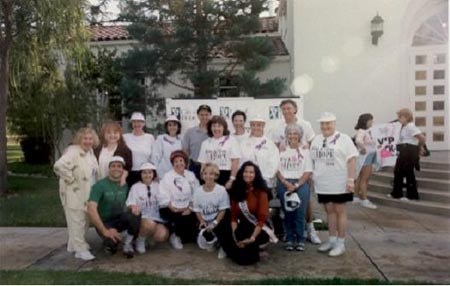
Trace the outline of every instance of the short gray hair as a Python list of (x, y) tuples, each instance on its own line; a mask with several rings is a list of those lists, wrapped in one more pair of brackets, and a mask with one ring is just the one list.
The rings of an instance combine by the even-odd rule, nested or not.
[(299, 142), (301, 142), (303, 135), (303, 129), (300, 125), (296, 124), (288, 124), (285, 129), (285, 136), (286, 140), (288, 138), (288, 134), (292, 131), (296, 132), (298, 134), (299, 138)]

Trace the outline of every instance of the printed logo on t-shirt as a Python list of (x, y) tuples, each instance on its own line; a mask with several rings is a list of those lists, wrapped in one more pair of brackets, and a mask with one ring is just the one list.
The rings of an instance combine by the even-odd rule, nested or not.
[(209, 203), (205, 203), (207, 204), (199, 204), (199, 208), (203, 211), (201, 211), (203, 216), (206, 217), (217, 214), (219, 211), (219, 205), (216, 204), (216, 205)]
[(298, 155), (292, 155), (294, 156), (284, 157), (280, 158), (280, 167), (282, 170), (289, 171), (296, 171), (300, 170), (301, 167), (303, 162), (303, 155), (301, 159)]
[(213, 162), (219, 165), (220, 166), (226, 165), (227, 163), (226, 156), (227, 152), (228, 151), (219, 149), (215, 149), (213, 150), (206, 150), (205, 155), (206, 153), (207, 161), (209, 162)]
[(311, 153), (312, 157), (316, 160), (322, 161), (328, 166), (334, 166), (335, 164), (335, 152), (334, 148), (331, 148), (328, 146), (324, 147), (319, 147), (321, 148), (314, 147), (311, 149)]

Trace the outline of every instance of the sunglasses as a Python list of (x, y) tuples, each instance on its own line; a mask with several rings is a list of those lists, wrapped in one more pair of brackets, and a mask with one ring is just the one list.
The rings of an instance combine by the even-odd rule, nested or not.
[(322, 148), (325, 148), (327, 145), (327, 141), (326, 137), (323, 141)]
[(147, 193), (149, 199), (151, 196), (151, 190), (150, 186), (147, 186)]

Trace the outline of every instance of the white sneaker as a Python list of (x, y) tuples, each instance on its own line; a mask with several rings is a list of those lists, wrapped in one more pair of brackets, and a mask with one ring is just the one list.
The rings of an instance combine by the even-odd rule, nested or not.
[(393, 198), (391, 194), (387, 194), (388, 199), (389, 198)]
[(173, 248), (179, 250), (183, 249), (183, 245), (180, 238), (174, 233), (172, 233), (170, 237), (170, 242)]
[(75, 254), (75, 258), (78, 258), (84, 261), (89, 261), (95, 259), (95, 256), (92, 255), (90, 251), (79, 251), (81, 252), (76, 252)]
[(406, 197), (401, 197), (400, 200), (403, 201), (408, 201), (410, 200)]
[(358, 204), (362, 202), (362, 200), (358, 197), (354, 197), (352, 203), (354, 204)]
[(377, 209), (377, 206), (370, 201), (371, 200), (366, 199), (364, 200), (362, 200), (361, 203), (362, 206), (370, 209)]
[(138, 237), (136, 240), (136, 251), (140, 254), (144, 254), (146, 251), (146, 239), (144, 238)]
[(317, 234), (316, 230), (314, 229), (312, 229), (307, 232), (307, 239), (313, 244), (321, 244), (321, 241)]
[(218, 253), (218, 259), (223, 259), (227, 257), (227, 255), (221, 246)]
[(332, 250), (335, 246), (336, 242), (332, 242), (328, 241), (324, 243), (318, 248), (319, 253), (320, 252), (326, 252)]
[(328, 255), (331, 257), (336, 257), (341, 255), (345, 253), (345, 247), (344, 243), (340, 242), (339, 242), (329, 251)]

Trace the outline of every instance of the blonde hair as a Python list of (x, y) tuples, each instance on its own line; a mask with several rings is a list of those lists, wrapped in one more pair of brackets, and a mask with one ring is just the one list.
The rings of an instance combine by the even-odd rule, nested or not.
[(203, 171), (202, 169), (201, 176), (203, 180), (203, 175), (206, 171), (208, 169), (212, 169), (213, 172), (216, 176), (216, 180), (219, 177), (220, 173), (219, 167), (216, 164), (212, 163), (206, 163), (204, 166)]
[(81, 145), (82, 140), (85, 135), (88, 134), (92, 135), (94, 143), (93, 144), (93, 148), (97, 147), (99, 144), (99, 138), (95, 130), (91, 128), (87, 127), (83, 127), (85, 128), (80, 128), (76, 133), (72, 142), (75, 145)]
[(118, 143), (118, 145), (122, 146), (126, 145), (126, 144), (123, 138), (122, 129), (121, 125), (116, 122), (112, 121), (108, 121), (104, 123), (100, 132), (100, 141), (105, 148), (107, 145), (106, 139), (105, 138), (105, 134), (110, 130), (120, 133), (120, 137)]
[(397, 112), (398, 117), (400, 117), (402, 116), (406, 118), (407, 122), (412, 122), (413, 120), (413, 114), (411, 110), (407, 108), (403, 108), (398, 111)]

